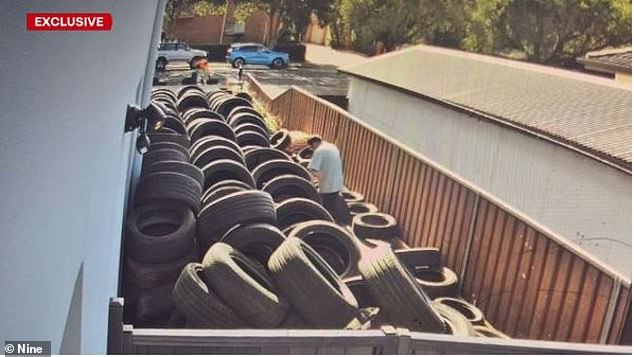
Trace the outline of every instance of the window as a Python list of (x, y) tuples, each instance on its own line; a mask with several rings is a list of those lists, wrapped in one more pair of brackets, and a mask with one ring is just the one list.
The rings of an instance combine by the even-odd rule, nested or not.
[(258, 50), (258, 46), (244, 46), (240, 48), (240, 51), (249, 52), (256, 52)]
[(187, 44), (179, 43), (177, 46), (177, 50), (187, 50), (189, 49)]
[(164, 43), (160, 45), (159, 49), (165, 51), (172, 51), (176, 50), (176, 44), (172, 43)]

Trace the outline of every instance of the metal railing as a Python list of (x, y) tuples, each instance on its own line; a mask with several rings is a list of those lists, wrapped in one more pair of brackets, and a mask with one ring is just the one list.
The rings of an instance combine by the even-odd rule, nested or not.
[(325, 139), (336, 144), (342, 153), (347, 187), (364, 194), (367, 201), (375, 204), (384, 212), (392, 214), (399, 223), (402, 238), (411, 246), (431, 246), (440, 248), (445, 264), (459, 274), (462, 296), (478, 305), (496, 327), (515, 338), (591, 343), (618, 344), (626, 325), (631, 325), (631, 282), (570, 242), (443, 167), (376, 130), (342, 109), (297, 87), (293, 87), (274, 98), (269, 98), (255, 78), (248, 76), (249, 91), (271, 113), (278, 116), (285, 128), (319, 134)]

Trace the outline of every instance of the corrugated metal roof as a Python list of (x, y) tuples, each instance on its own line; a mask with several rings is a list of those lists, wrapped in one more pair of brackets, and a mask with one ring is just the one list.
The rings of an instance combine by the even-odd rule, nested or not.
[(606, 69), (607, 70), (622, 72), (631, 72), (632, 66), (632, 55), (631, 48), (622, 48), (618, 49), (610, 49), (588, 53), (582, 58), (577, 59), (577, 61), (583, 64)]
[(487, 56), (427, 46), (418, 46), (374, 58), (363, 63), (344, 68), (342, 72), (381, 83), (457, 107), (475, 112), (549, 138), (556, 142), (576, 149), (601, 160), (605, 160), (631, 171), (631, 88), (614, 81), (568, 71)]

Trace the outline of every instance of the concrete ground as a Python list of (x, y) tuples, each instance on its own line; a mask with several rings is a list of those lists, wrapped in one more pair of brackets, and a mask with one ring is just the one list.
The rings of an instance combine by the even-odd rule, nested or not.
[[(338, 51), (328, 47), (311, 44), (307, 44), (306, 63), (291, 63), (289, 67), (281, 70), (270, 69), (266, 66), (248, 65), (244, 68), (243, 75), (252, 74), (262, 85), (264, 89), (270, 96), (274, 97), (280, 94), (292, 86), (297, 86), (319, 96), (347, 96), (349, 81), (347, 76), (338, 72), (337, 68), (362, 62), (368, 58), (363, 55), (345, 51)], [(214, 62), (209, 64), (209, 71), (211, 76), (219, 81), (220, 85), (237, 80), (237, 70), (233, 68), (227, 63)], [(166, 84), (178, 86), (183, 78), (191, 76), (188, 63), (169, 63), (166, 75)]]

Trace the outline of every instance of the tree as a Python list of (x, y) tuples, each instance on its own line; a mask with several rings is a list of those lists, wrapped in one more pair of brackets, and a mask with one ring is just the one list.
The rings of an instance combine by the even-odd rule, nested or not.
[(617, 46), (631, 42), (631, 4), (624, 0), (512, 0), (505, 8), (501, 15), (497, 24), (497, 29), (501, 36), (502, 46), (523, 51), (528, 60), (541, 63), (564, 64), (587, 52), (609, 46)]

